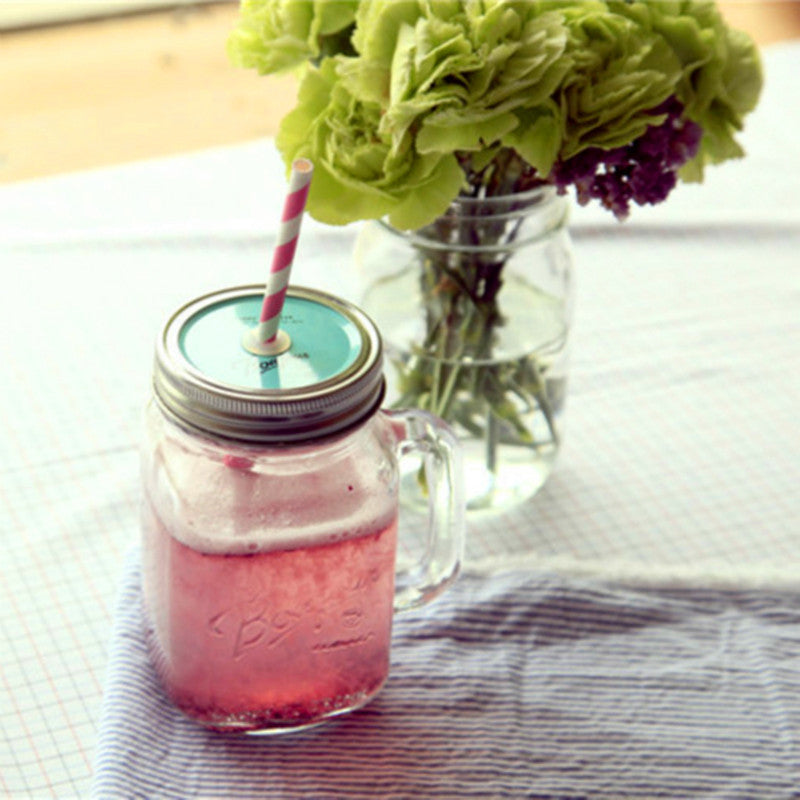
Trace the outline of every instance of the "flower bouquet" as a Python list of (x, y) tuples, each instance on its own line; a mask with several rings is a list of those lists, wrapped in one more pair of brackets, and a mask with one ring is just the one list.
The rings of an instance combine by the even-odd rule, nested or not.
[[(762, 79), (758, 51), (747, 34), (728, 28), (714, 2), (597, 0), (243, 0), (238, 25), (231, 35), (228, 48), (234, 63), (266, 73), (301, 68), (297, 105), (282, 121), (276, 143), (287, 163), (301, 156), (313, 160), (316, 170), (306, 209), (318, 220), (332, 224), (378, 219), (390, 230), (411, 232), (406, 239), (414, 255), (422, 334), (395, 358), (401, 403), (434, 411), (480, 442), (485, 469), (496, 477), (500, 445), (554, 458), (559, 440), (557, 420), (565, 388), (550, 360), (532, 348), (525, 357), (504, 361), (496, 356), (511, 317), (509, 295), (520, 296), (509, 274), (509, 262), (523, 236), (532, 197), (536, 215), (547, 200), (574, 191), (578, 203), (598, 202), (622, 221), (633, 205), (663, 202), (679, 181), (700, 181), (706, 166), (744, 155), (735, 137), (758, 100)], [(528, 304), (547, 306), (547, 292), (532, 293)]]

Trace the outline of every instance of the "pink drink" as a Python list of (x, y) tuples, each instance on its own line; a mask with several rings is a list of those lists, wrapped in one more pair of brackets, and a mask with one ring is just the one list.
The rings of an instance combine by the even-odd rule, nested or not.
[(156, 668), (170, 697), (183, 712), (211, 728), (252, 730), (304, 725), (361, 706), (378, 691), (388, 675), (393, 599), (396, 521), (381, 529), (336, 541), (329, 535), (324, 542), (251, 553), (218, 554), (201, 552), (174, 539), (148, 502), (144, 515), (145, 555), (145, 596), (149, 614), (148, 638)]

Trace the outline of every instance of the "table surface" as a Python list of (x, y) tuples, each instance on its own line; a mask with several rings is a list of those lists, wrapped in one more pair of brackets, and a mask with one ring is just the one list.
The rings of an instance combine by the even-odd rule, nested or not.
[[(28, 161), (4, 140), (6, 186), (0, 188), (0, 259), (7, 288), (0, 299), (4, 335), (0, 443), (0, 512), (3, 656), (0, 721), (0, 794), (11, 797), (79, 797), (88, 794), (112, 614), (125, 552), (137, 542), (139, 411), (147, 394), (153, 337), (161, 320), (184, 299), (217, 287), (260, 280), (276, 232), (283, 171), (266, 128), (207, 134), (151, 149), (162, 127), (194, 119), (178, 82), (160, 82), (155, 68), (151, 86), (160, 86), (163, 117), (146, 123), (154, 98), (106, 98), (106, 109), (139, 132), (148, 145), (141, 152), (112, 147), (113, 134), (67, 159)], [(800, 242), (798, 104), (785, 102), (800, 64), (800, 44), (781, 44), (766, 49), (767, 76), (776, 82), (744, 135), (749, 158), (714, 170), (702, 187), (682, 187), (663, 208), (644, 209), (623, 227), (586, 208), (575, 210), (573, 226), (579, 290), (567, 438), (561, 463), (543, 493), (513, 515), (470, 522), (467, 570), (480, 575), (511, 564), (604, 582), (630, 584), (797, 588), (800, 562), (800, 431), (796, 412), (800, 398), (800, 288), (796, 256)], [(348, 269), (356, 228), (332, 229), (307, 221), (299, 254), (302, 280), (351, 297), (357, 292)], [(1, 136), (10, 136), (24, 118), (41, 137), (29, 152), (59, 151), (95, 111), (34, 110), (4, 119)], [(176, 36), (197, 34), (214, 53), (231, 8), (221, 5), (205, 9), (173, 29)], [(0, 60), (19, 57), (33, 36), (68, 57), (56, 29), (8, 34)], [(222, 66), (209, 60), (206, 102), (237, 104), (229, 84), (209, 78)], [(130, 28), (179, 24), (157, 14), (129, 19)], [(27, 77), (46, 83), (46, 70), (38, 54)], [(243, 115), (259, 120), (263, 96)], [(159, 67), (166, 75), (178, 61), (173, 53)], [(68, 164), (67, 174), (42, 178)], [(206, 145), (250, 140), (209, 150)], [(90, 171), (84, 167), (133, 161)], [(25, 90), (11, 89), (23, 104)]]

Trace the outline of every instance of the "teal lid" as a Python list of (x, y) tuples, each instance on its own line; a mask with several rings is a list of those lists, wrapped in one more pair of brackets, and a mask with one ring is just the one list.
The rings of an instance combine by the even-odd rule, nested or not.
[(264, 290), (261, 294), (247, 295), (221, 300), (193, 313), (178, 332), (179, 351), (190, 365), (208, 377), (226, 384), (249, 389), (296, 389), (321, 383), (342, 374), (356, 362), (363, 348), (364, 334), (353, 318), (334, 307), (309, 297), (295, 295), (286, 297), (280, 321), (280, 328), (290, 339), (290, 348), (279, 355), (270, 356), (251, 353), (242, 345), (243, 336), (258, 325)]
[(164, 326), (156, 348), (154, 388), (162, 407), (185, 424), (213, 434), (252, 441), (293, 441), (327, 435), (350, 426), (374, 411), (383, 396), (381, 340), (373, 323), (357, 307), (326, 293), (300, 287), (289, 287), (279, 324), (289, 348), (277, 355), (261, 355), (248, 350), (243, 342), (258, 324), (263, 298), (263, 285), (228, 288), (193, 300), (178, 310)]

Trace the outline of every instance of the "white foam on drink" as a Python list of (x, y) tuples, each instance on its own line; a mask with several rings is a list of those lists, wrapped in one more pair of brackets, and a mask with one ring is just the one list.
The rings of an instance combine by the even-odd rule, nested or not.
[(396, 517), (396, 499), (370, 458), (359, 457), (356, 453), (331, 465), (311, 459), (294, 475), (272, 476), (256, 469), (223, 466), (218, 460), (198, 456), (179, 447), (168, 446), (168, 457), (158, 451), (148, 466), (151, 475), (145, 475), (145, 486), (155, 515), (171, 535), (187, 546), (202, 552), (241, 554), (324, 545), (381, 531), (390, 526)]

